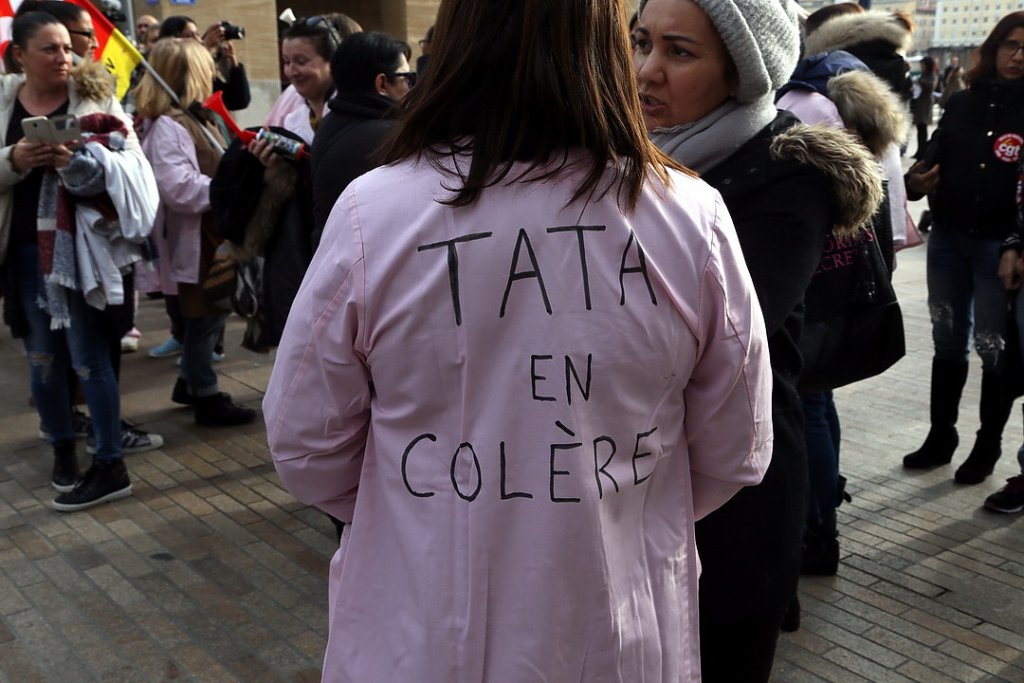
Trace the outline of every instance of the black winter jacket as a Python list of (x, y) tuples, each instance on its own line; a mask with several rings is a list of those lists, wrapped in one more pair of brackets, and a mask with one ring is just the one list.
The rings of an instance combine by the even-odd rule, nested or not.
[(1010, 81), (978, 81), (968, 90), (958, 92), (951, 97), (934, 136), (938, 136), (940, 179), (936, 188), (928, 197), (935, 224), (980, 237), (1003, 239), (1016, 229), (1016, 212), (1015, 195), (1017, 179), (1017, 164), (1024, 139), (1024, 82)]
[(395, 104), (390, 98), (373, 93), (340, 93), (328, 103), (330, 111), (321, 123), (313, 140), (311, 162), (313, 185), (314, 248), (318, 243), (326, 221), (339, 196), (352, 180), (381, 164), (375, 154), (384, 136), (391, 130), (392, 122), (385, 118)]
[[(784, 111), (764, 130), (703, 177), (721, 193), (735, 225), (744, 257), (766, 322), (773, 375), (774, 444), (772, 461), (761, 485), (742, 489), (732, 500), (695, 524), (696, 539), (703, 566), (700, 589), (701, 645), (705, 668), (726, 658), (722, 653), (736, 644), (727, 634), (735, 632), (736, 623), (776, 625), (795, 590), (799, 567), (803, 519), (805, 515), (806, 459), (800, 402), (796, 387), (802, 361), (797, 345), (802, 327), (804, 293), (816, 269), (834, 217), (830, 184), (826, 175), (810, 165), (772, 158), (769, 148), (774, 138), (797, 121), (790, 113)], [(753, 657), (735, 680), (767, 680), (767, 672), (754, 671), (759, 667), (770, 669), (770, 658)], [(752, 563), (758, 563), (759, 572), (748, 571)]]

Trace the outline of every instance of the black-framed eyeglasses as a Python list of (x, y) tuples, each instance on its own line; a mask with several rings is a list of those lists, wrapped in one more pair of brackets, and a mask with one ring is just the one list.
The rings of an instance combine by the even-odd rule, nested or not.
[(407, 72), (396, 72), (392, 74), (392, 78), (404, 78), (407, 82), (410, 88), (415, 87), (417, 74), (415, 71), (409, 71)]
[(1013, 56), (1019, 51), (1024, 50), (1024, 44), (1015, 40), (1009, 39), (1005, 39), (999, 43), (998, 50), (1008, 56)]
[(91, 30), (76, 30), (68, 29), (68, 33), (81, 36), (86, 38), (90, 40), (95, 40), (95, 31)]

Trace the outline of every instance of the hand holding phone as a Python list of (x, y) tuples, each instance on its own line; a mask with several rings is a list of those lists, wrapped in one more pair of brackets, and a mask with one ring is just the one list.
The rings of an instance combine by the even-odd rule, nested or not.
[(22, 119), (22, 126), (26, 139), (32, 142), (44, 142), (58, 144), (65, 144), (79, 141), (81, 137), (81, 130), (77, 118), (73, 115), (62, 115), (51, 117), (39, 116)]

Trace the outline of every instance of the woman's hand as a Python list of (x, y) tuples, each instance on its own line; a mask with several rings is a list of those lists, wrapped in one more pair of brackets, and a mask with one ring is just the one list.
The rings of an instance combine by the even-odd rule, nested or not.
[(202, 42), (206, 48), (212, 51), (216, 49), (221, 44), (224, 39), (224, 28), (219, 22), (209, 26), (202, 35)]
[(31, 142), (23, 138), (13, 146), (10, 159), (12, 166), (16, 172), (26, 172), (36, 168), (45, 167), (61, 167), (66, 166), (71, 156), (71, 151), (62, 145), (45, 142)]
[(1021, 283), (1021, 274), (1024, 269), (1024, 259), (1022, 259), (1020, 253), (1013, 249), (1008, 249), (1002, 253), (999, 263), (997, 273), (1004, 286), (1008, 290), (1015, 290), (1019, 288)]
[(265, 167), (269, 167), (274, 164), (279, 163), (279, 157), (274, 151), (273, 145), (268, 141), (264, 139), (255, 140), (248, 145), (247, 150), (257, 158)]
[(929, 194), (937, 185), (940, 178), (938, 163), (925, 171), (922, 162), (916, 162), (908, 172), (905, 180), (907, 189), (914, 193), (923, 194)]

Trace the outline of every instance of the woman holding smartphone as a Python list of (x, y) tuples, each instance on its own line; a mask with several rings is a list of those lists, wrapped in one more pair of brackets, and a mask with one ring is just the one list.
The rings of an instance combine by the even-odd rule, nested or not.
[[(40, 195), (47, 176), (67, 167), (73, 153), (67, 146), (50, 142), (31, 142), (25, 138), (21, 122), (34, 116), (109, 114), (122, 119), (126, 132), (125, 151), (131, 154), (141, 153), (131, 125), (114, 96), (111, 79), (102, 66), (90, 63), (72, 69), (72, 46), (69, 32), (57, 18), (43, 12), (30, 12), (17, 17), (12, 25), (11, 56), (23, 73), (4, 77), (0, 84), (0, 134), (4, 134), (0, 162), (0, 274), (4, 297), (4, 316), (14, 336), (23, 338), (30, 369), (32, 395), (45, 431), (53, 447), (54, 461), (51, 485), (61, 493), (53, 504), (58, 511), (75, 511), (129, 495), (132, 489), (122, 456), (119, 392), (99, 311), (87, 304), (77, 285), (54, 256), (69, 235), (37, 218), (47, 198)], [(92, 420), (95, 451), (91, 468), (80, 478), (67, 377), (69, 363), (81, 383)], [(66, 311), (57, 309), (57, 299), (66, 300)]]

